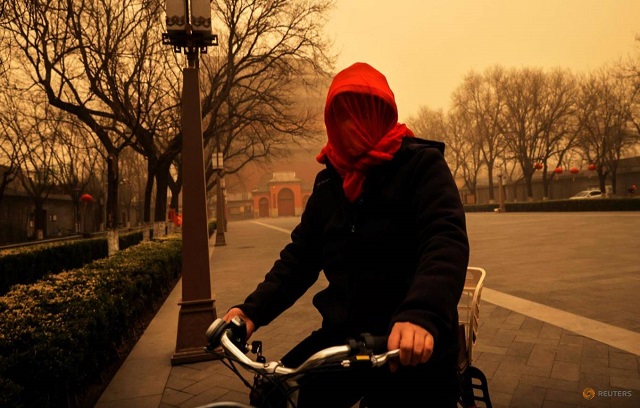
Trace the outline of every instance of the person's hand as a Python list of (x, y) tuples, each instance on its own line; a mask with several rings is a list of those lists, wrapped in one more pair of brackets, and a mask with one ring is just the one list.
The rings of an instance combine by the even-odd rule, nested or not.
[(245, 315), (241, 309), (237, 308), (232, 308), (222, 317), (228, 324), (234, 317), (239, 316), (244, 320), (246, 324), (247, 334), (247, 340), (249, 339), (255, 330), (255, 325), (251, 319)]
[[(399, 360), (400, 364), (415, 366), (420, 363), (426, 363), (432, 355), (434, 346), (434, 341), (433, 337), (427, 330), (420, 326), (407, 322), (397, 322), (394, 325), (388, 338), (388, 350), (400, 349)], [(390, 372), (395, 372), (398, 366), (398, 362), (390, 359), (389, 364)]]

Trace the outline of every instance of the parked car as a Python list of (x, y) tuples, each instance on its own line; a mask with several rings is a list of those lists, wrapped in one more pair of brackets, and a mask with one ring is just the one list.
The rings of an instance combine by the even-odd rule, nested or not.
[(571, 197), (569, 198), (572, 199), (582, 199), (601, 198), (603, 193), (599, 190), (595, 189), (593, 190), (585, 190), (578, 193)]

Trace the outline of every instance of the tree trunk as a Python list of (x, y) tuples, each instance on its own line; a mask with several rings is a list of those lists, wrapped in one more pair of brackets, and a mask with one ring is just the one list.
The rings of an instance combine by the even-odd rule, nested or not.
[(488, 192), (489, 190), (489, 202), (491, 203), (495, 202), (494, 182), (493, 179), (493, 165), (491, 162), (488, 166), (488, 179), (489, 187)]
[(602, 195), (606, 197), (606, 188), (605, 184), (606, 182), (606, 178), (607, 174), (602, 172), (598, 172), (598, 175), (600, 190), (602, 194)]
[(118, 212), (118, 196), (119, 174), (119, 168), (118, 170), (119, 161), (118, 152), (112, 152), (108, 154), (107, 163), (107, 179), (108, 183), (107, 188), (106, 215), (106, 229), (108, 230), (117, 228)]
[(144, 200), (143, 219), (145, 223), (149, 223), (151, 220), (151, 207), (152, 193), (155, 179), (156, 169), (156, 160), (148, 159), (147, 164), (147, 179), (145, 187), (144, 196)]
[(34, 204), (35, 208), (34, 213), (34, 234), (33, 239), (40, 240), (44, 238), (45, 225), (46, 221), (45, 216), (43, 209), (44, 200), (39, 198), (34, 198)]
[(171, 160), (159, 160), (155, 176), (156, 184), (156, 188), (155, 215), (154, 220), (157, 222), (166, 220), (167, 214), (167, 195), (169, 171), (171, 164)]
[(525, 181), (526, 183), (527, 195), (527, 199), (530, 203), (534, 200), (533, 195), (532, 176), (531, 174), (524, 174)]
[(613, 196), (617, 195), (617, 175), (616, 171), (612, 171), (611, 173), (612, 189), (612, 194)]

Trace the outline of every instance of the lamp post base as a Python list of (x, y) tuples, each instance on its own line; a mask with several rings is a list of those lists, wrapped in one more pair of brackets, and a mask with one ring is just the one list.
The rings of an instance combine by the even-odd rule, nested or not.
[(218, 359), (214, 354), (208, 353), (204, 349), (207, 345), (207, 341), (205, 335), (206, 331), (210, 325), (216, 318), (216, 313), (214, 305), (214, 300), (210, 299), (205, 300), (185, 301), (178, 303), (181, 307), (179, 314), (177, 343), (176, 350), (171, 359), (171, 364), (176, 365)]
[(216, 234), (216, 238), (214, 246), (222, 246), (226, 245), (226, 239), (223, 231), (222, 230), (218, 230)]

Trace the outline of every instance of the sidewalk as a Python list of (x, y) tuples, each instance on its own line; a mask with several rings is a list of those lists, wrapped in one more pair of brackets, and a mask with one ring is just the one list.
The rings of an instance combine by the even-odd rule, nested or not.
[[(640, 333), (593, 320), (494, 290), (488, 284), (483, 293), (478, 341), (473, 363), (488, 376), (490, 393), (495, 407), (640, 407)], [(170, 362), (175, 346), (181, 287), (180, 283), (171, 294), (122, 367), (106, 389), (96, 407), (187, 408), (218, 401), (248, 402), (248, 390), (232, 372), (217, 360), (171, 367)], [(289, 226), (269, 220), (260, 223), (251, 221), (229, 223), (226, 246), (211, 248), (212, 286), (218, 315), (242, 300), (270, 267), (282, 246), (289, 240)], [(311, 296), (326, 283), (320, 280), (299, 302), (270, 325), (259, 330), (253, 338), (263, 340), (267, 359), (276, 359), (317, 326), (320, 320), (311, 303)], [(581, 392), (589, 386), (601, 394), (590, 400), (584, 399)], [(619, 391), (630, 396), (615, 396), (615, 391)], [(621, 301), (613, 296), (611, 303)], [(487, 267), (488, 276), (493, 271)]]

